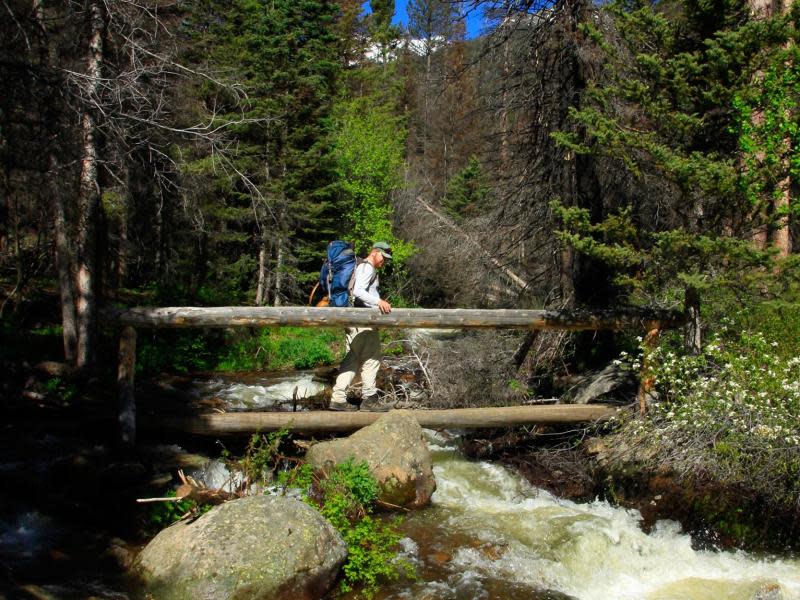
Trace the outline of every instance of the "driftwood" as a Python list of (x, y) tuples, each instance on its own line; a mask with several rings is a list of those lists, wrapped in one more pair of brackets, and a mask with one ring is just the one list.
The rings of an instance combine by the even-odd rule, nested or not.
[(165, 307), (161, 308), (135, 308), (107, 311), (102, 315), (105, 321), (116, 325), (140, 328), (207, 328), (283, 326), (289, 325), (319, 327), (368, 326), (387, 328), (468, 328), (536, 330), (613, 330), (638, 329), (646, 331), (678, 327), (684, 323), (683, 312), (662, 310), (617, 310), (613, 311), (561, 310), (463, 309), (393, 309), (390, 314), (382, 314), (376, 310), (357, 308), (273, 307)]
[[(260, 431), (279, 430), (285, 428), (300, 432), (344, 432), (356, 430), (372, 424), (384, 413), (364, 412), (337, 412), (317, 411), (296, 413), (276, 412), (262, 412), (211, 414), (189, 417), (163, 417), (142, 423), (145, 427), (175, 429), (201, 435), (245, 434)], [(449, 428), (492, 428), (550, 423), (581, 423), (607, 419), (618, 412), (619, 407), (597, 404), (584, 405), (548, 405), (430, 410), (414, 410), (404, 411), (417, 420), (422, 427), (434, 429)]]
[(175, 497), (158, 497), (137, 499), (137, 503), (172, 502), (176, 502), (188, 499), (193, 500), (198, 505), (217, 505), (238, 497), (236, 494), (219, 489), (212, 489), (200, 485), (191, 477), (185, 475), (181, 469), (178, 473), (182, 483), (177, 489)]

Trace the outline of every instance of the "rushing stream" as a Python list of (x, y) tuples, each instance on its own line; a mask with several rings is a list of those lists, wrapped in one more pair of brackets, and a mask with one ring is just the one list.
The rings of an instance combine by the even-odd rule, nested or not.
[(279, 410), (283, 411), (304, 410), (303, 405), (297, 406), (297, 402), (313, 397), (325, 390), (326, 384), (318, 379), (310, 372), (299, 372), (295, 375), (266, 377), (254, 382), (241, 382), (221, 377), (193, 382), (185, 392), (197, 398), (215, 397), (222, 401), (225, 411)]
[(662, 521), (648, 534), (641, 529), (639, 512), (614, 507), (602, 501), (580, 504), (559, 498), (533, 487), (509, 470), (488, 462), (468, 462), (452, 447), (433, 441), (437, 488), (431, 508), (409, 516), (403, 529), (409, 537), (405, 552), (423, 574), (424, 581), (386, 590), (382, 598), (498, 599), (513, 598), (576, 598), (588, 600), (731, 600), (800, 598), (800, 561), (786, 558), (758, 557), (742, 552), (697, 550), (675, 521)]

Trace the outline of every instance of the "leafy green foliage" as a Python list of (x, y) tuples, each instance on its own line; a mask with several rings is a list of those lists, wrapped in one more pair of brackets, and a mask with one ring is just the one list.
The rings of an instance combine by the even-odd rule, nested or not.
[(335, 346), (340, 343), (340, 336), (334, 331), (311, 328), (291, 327), (262, 329), (255, 335), (248, 335), (227, 347), (221, 354), (216, 368), (220, 370), (256, 370), (269, 368), (274, 370), (291, 369), (307, 369), (332, 364), (336, 357)]
[(278, 485), (285, 489), (290, 488), (299, 489), (306, 492), (310, 489), (314, 482), (314, 478), (313, 469), (309, 463), (302, 463), (291, 469), (280, 470), (277, 475), (276, 481)]
[(280, 430), (271, 432), (266, 435), (259, 433), (252, 434), (245, 451), (243, 458), (231, 465), (243, 473), (247, 486), (254, 484), (267, 485), (275, 479), (275, 470), (279, 468), (281, 455), (280, 450), (281, 443), (289, 435), (289, 430), (284, 428)]
[(604, 13), (613, 23), (613, 32), (594, 21), (583, 24), (583, 33), (592, 40), (603, 57), (604, 65), (589, 83), (580, 106), (570, 112), (576, 128), (554, 134), (555, 139), (573, 152), (605, 157), (624, 167), (639, 184), (640, 188), (618, 202), (652, 202), (647, 193), (664, 195), (670, 209), (683, 214), (701, 215), (705, 233), (722, 232), (720, 221), (762, 224), (782, 217), (767, 210), (786, 186), (787, 177), (797, 175), (797, 7), (790, 14), (751, 20), (745, 1), (710, 3), (686, 0), (668, 5), (621, 1), (610, 3)]
[(357, 462), (351, 458), (335, 467), (324, 480), (316, 478), (310, 464), (298, 462), (291, 468), (285, 468), (289, 459), (279, 450), (289, 434), (287, 428), (265, 435), (258, 433), (251, 436), (243, 457), (237, 460), (232, 459), (227, 451), (222, 454), (232, 469), (244, 473), (244, 490), (255, 484), (264, 487), (275, 484), (285, 491), (289, 488), (300, 490), (306, 502), (319, 510), (322, 514), (342, 536), (348, 548), (348, 559), (344, 566), (340, 589), (344, 592), (358, 588), (368, 599), (373, 596), (381, 582), (397, 580), (401, 576), (414, 577), (414, 571), (408, 563), (397, 558), (396, 550), (401, 537), (394, 522), (388, 522), (371, 515), (380, 490), (365, 461)]
[[(711, 337), (697, 357), (686, 353), (678, 336), (671, 336), (647, 356), (623, 356), (620, 361), (638, 372), (644, 363), (656, 382), (659, 400), (644, 418), (632, 418), (622, 430), (636, 457), (652, 457), (658, 464), (695, 478), (711, 477), (729, 484), (740, 484), (782, 506), (789, 506), (798, 493), (797, 479), (800, 472), (800, 431), (795, 422), (800, 400), (797, 373), (800, 298), (797, 256), (778, 257), (775, 249), (760, 250), (746, 239), (755, 228), (775, 228), (791, 209), (778, 203), (792, 178), (797, 179), (798, 106), (797, 3), (787, 15), (752, 19), (746, 2), (735, 0), (713, 3), (680, 0), (669, 5), (622, 1), (612, 3), (598, 20), (584, 24), (582, 30), (601, 54), (604, 68), (596, 70), (579, 107), (571, 111), (574, 129), (556, 134), (556, 140), (572, 152), (591, 155), (621, 171), (614, 176), (630, 181), (629, 188), (615, 186), (618, 196), (592, 208), (554, 203), (551, 208), (563, 225), (557, 236), (581, 255), (606, 268), (620, 297), (633, 304), (679, 305), (688, 286), (700, 291), (704, 332)], [(642, 206), (670, 211), (670, 216), (653, 225)]]
[(193, 331), (158, 330), (160, 331), (146, 331), (139, 335), (137, 342), (137, 349), (136, 370), (137, 374), (156, 374), (162, 372), (174, 372), (183, 373), (212, 369), (215, 363), (212, 341), (200, 332)]
[[(193, 500), (187, 498), (182, 500), (153, 503), (149, 508), (147, 516), (147, 521), (150, 527), (156, 530), (162, 529), (179, 520), (188, 513), (194, 513), (201, 514), (206, 512), (213, 507), (207, 504), (199, 505)], [(176, 490), (171, 490), (166, 493), (165, 497), (176, 497)]]
[(178, 160), (200, 223), (194, 259), (199, 283), (231, 300), (242, 299), (255, 287), (258, 253), (263, 251), (268, 271), (302, 283), (312, 280), (326, 241), (333, 237), (337, 214), (333, 167), (329, 152), (332, 123), (330, 113), (338, 83), (340, 42), (335, 31), (338, 5), (330, 0), (279, 1), (239, 0), (232, 2), (208, 0), (192, 4), (190, 16), (184, 21), (184, 32), (191, 40), (190, 59), (199, 63), (211, 62), (233, 85), (221, 86), (204, 79), (191, 90), (196, 99), (189, 109), (200, 112), (195, 117), (227, 132), (234, 141), (222, 154), (198, 147), (182, 148)]
[(774, 299), (797, 290), (800, 280), (797, 269), (798, 257), (777, 258), (773, 249), (759, 250), (749, 242), (732, 237), (696, 234), (678, 229), (660, 232), (645, 232), (634, 225), (629, 208), (593, 224), (588, 210), (575, 207), (565, 207), (554, 201), (551, 207), (562, 223), (562, 229), (556, 233), (562, 241), (580, 252), (613, 268), (615, 285), (623, 290), (631, 303), (676, 305), (682, 301), (685, 288), (691, 285), (704, 294), (713, 292), (706, 300), (708, 305), (721, 304), (713, 309), (718, 317), (732, 299), (740, 304), (747, 299)]
[[(733, 319), (729, 319), (698, 356), (683, 354), (677, 340), (664, 344), (648, 355), (649, 370), (655, 377), (660, 400), (644, 418), (631, 420), (626, 426), (627, 437), (656, 450), (645, 455), (658, 456), (658, 462), (691, 476), (711, 475), (728, 484), (740, 484), (764, 496), (777, 506), (792, 507), (800, 490), (800, 430), (796, 417), (800, 408), (800, 380), (797, 376), (800, 365), (797, 338), (782, 337), (771, 341), (759, 332), (742, 331)], [(795, 305), (792, 316), (794, 335), (800, 325), (800, 305)]]
[[(800, 61), (796, 42), (786, 47), (781, 47), (771, 52), (768, 60), (769, 68), (754, 85), (741, 91), (733, 100), (733, 106), (738, 116), (733, 129), (737, 134), (745, 168), (742, 174), (740, 184), (751, 205), (763, 206), (787, 192), (790, 180), (798, 181), (800, 177), (800, 126), (797, 119), (800, 108)], [(787, 204), (779, 208), (776, 218), (783, 218), (791, 211), (799, 211), (800, 207)]]
[(366, 253), (374, 241), (387, 241), (392, 246), (394, 268), (399, 269), (414, 250), (412, 245), (395, 237), (392, 231), (392, 215), (391, 196), (402, 184), (400, 177), (404, 153), (405, 128), (401, 119), (395, 116), (390, 106), (376, 102), (375, 98), (367, 97), (340, 103), (337, 112), (338, 131), (334, 143), (334, 153), (346, 215), (347, 230), (342, 232), (346, 237), (356, 240), (356, 250), (362, 254)]
[(237, 332), (233, 341), (223, 339), (219, 332), (179, 331), (162, 330), (140, 334), (137, 355), (137, 373), (148, 374), (163, 372), (185, 373), (194, 371), (217, 370), (224, 371), (306, 369), (332, 364), (337, 357), (338, 346), (342, 343), (336, 331), (298, 327), (279, 328), (264, 328), (252, 333), (248, 331)]
[(397, 558), (396, 549), (401, 537), (396, 528), (396, 523), (388, 523), (370, 515), (378, 494), (378, 486), (365, 461), (357, 462), (351, 458), (335, 467), (328, 477), (319, 482), (317, 493), (312, 499), (322, 513), (341, 534), (348, 548), (348, 558), (343, 568), (344, 576), (340, 585), (341, 592), (348, 592), (358, 587), (365, 597), (372, 598), (382, 581), (394, 581), (402, 576), (413, 577), (414, 573), (410, 564)]
[(69, 402), (77, 396), (78, 390), (77, 386), (73, 383), (68, 382), (59, 377), (54, 377), (49, 379), (45, 383), (45, 389), (49, 394), (59, 396), (64, 402)]

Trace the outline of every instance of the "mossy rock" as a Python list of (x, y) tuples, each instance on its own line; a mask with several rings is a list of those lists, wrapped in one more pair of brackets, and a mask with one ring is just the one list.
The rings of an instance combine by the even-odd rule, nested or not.
[(325, 595), (332, 586), (347, 555), (346, 546), (337, 532), (318, 512), (300, 501), (277, 496), (253, 496), (232, 501), (219, 506), (191, 522), (179, 522), (160, 532), (145, 548), (137, 558), (134, 568), (146, 591), (159, 600), (240, 599), (316, 599)]
[(357, 461), (366, 461), (372, 475), (379, 484), (379, 501), (386, 504), (408, 508), (419, 508), (428, 504), (436, 488), (430, 452), (418, 422), (405, 411), (390, 411), (371, 425), (360, 430), (347, 438), (317, 444), (308, 449), (307, 460), (317, 472), (328, 473), (337, 465), (352, 457)]

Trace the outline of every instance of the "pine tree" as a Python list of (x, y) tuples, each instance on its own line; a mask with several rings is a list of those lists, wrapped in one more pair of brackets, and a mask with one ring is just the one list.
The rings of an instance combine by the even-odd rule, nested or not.
[[(584, 133), (557, 136), (572, 151), (618, 160), (631, 177), (658, 184), (661, 190), (640, 186), (624, 202), (639, 207), (658, 202), (672, 215), (664, 225), (678, 225), (693, 231), (734, 232), (747, 237), (758, 222), (780, 176), (775, 170), (768, 177), (763, 169), (768, 163), (781, 168), (788, 177), (794, 146), (775, 144), (760, 149), (775, 155), (765, 161), (751, 159), (760, 152), (756, 138), (768, 135), (764, 126), (753, 125), (753, 111), (763, 111), (768, 123), (776, 119), (788, 123), (783, 135), (796, 135), (788, 124), (797, 105), (797, 89), (792, 86), (797, 67), (795, 51), (785, 45), (796, 33), (791, 17), (751, 20), (744, 0), (719, 3), (679, 2), (669, 11), (643, 4), (615, 3), (608, 8), (614, 23), (614, 35), (604, 35), (599, 28), (585, 24), (585, 33), (593, 38), (607, 57), (605, 74), (594, 79), (578, 110), (571, 114)], [(762, 104), (766, 86), (776, 83), (771, 74), (780, 79), (787, 101), (771, 109)]]
[[(238, 274), (241, 288), (258, 280), (257, 301), (265, 302), (269, 294), (276, 304), (293, 295), (286, 281), (298, 283), (311, 279), (326, 240), (331, 237), (336, 216), (332, 164), (329, 154), (330, 113), (340, 70), (340, 43), (335, 28), (338, 5), (326, 0), (281, 1), (239, 0), (233, 4), (210, 2), (194, 24), (195, 34), (206, 41), (216, 65), (229, 71), (227, 77), (238, 81), (247, 97), (242, 115), (232, 112), (217, 114), (216, 119), (245, 121), (235, 129), (236, 155), (229, 164), (216, 164), (214, 157), (203, 156), (193, 162), (189, 169), (217, 181), (211, 188), (214, 193), (204, 210), (217, 221), (213, 238), (217, 247), (211, 252), (225, 268), (217, 276), (222, 280), (229, 279), (231, 268)], [(206, 106), (236, 107), (214, 88), (201, 90)], [(258, 259), (258, 278), (252, 277)], [(239, 261), (230, 261), (229, 256), (240, 256)]]

